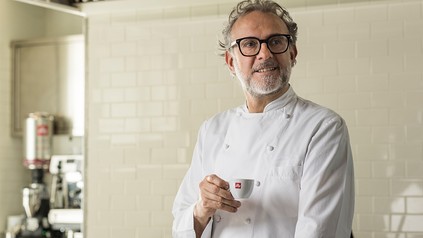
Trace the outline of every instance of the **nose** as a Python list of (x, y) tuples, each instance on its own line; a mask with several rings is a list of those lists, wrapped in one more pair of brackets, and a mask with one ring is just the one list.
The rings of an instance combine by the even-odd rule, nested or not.
[(262, 42), (261, 45), (261, 47), (259, 52), (257, 56), (258, 59), (267, 59), (272, 57), (273, 55), (271, 51), (270, 51), (266, 42)]

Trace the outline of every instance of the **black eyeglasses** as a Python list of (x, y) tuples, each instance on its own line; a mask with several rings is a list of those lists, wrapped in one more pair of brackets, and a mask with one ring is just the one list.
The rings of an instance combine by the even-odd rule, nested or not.
[(243, 56), (250, 57), (258, 55), (261, 49), (261, 44), (265, 42), (267, 46), (271, 53), (276, 54), (280, 54), (286, 52), (289, 46), (291, 40), (291, 36), (287, 34), (276, 34), (278, 35), (273, 35), (266, 39), (262, 40), (255, 37), (246, 37), (237, 39), (230, 44), (230, 49), (237, 44), (240, 51)]

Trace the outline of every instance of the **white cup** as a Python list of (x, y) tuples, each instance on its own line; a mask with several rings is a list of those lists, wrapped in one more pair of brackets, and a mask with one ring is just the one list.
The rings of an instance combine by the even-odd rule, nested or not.
[(229, 181), (230, 191), (232, 195), (235, 199), (242, 199), (249, 198), (253, 190), (254, 186), (254, 180), (252, 179), (233, 179)]

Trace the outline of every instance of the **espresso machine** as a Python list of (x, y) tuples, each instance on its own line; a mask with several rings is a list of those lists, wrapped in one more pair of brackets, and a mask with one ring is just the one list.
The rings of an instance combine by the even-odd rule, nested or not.
[[(54, 118), (51, 114), (39, 112), (29, 114), (24, 123), (24, 159), (23, 164), (31, 173), (31, 180), (30, 184), (22, 189), (22, 204), (25, 215), (21, 216), (13, 216), (14, 224), (9, 227), (5, 238), (82, 238), (83, 210), (82, 211), (83, 188), (83, 155), (52, 155), (52, 148), (54, 125)], [(44, 180), (47, 173), (47, 184)]]

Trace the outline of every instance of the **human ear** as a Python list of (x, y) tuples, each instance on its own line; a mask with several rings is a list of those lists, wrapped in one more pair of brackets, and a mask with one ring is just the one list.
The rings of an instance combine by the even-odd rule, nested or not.
[(225, 61), (228, 67), (228, 68), (232, 74), (235, 74), (234, 63), (233, 55), (228, 51), (226, 51), (225, 54)]
[(296, 45), (291, 45), (290, 48), (289, 52), (290, 54), (291, 63), (291, 67), (294, 67), (296, 63), (297, 62), (296, 57), (298, 53)]

